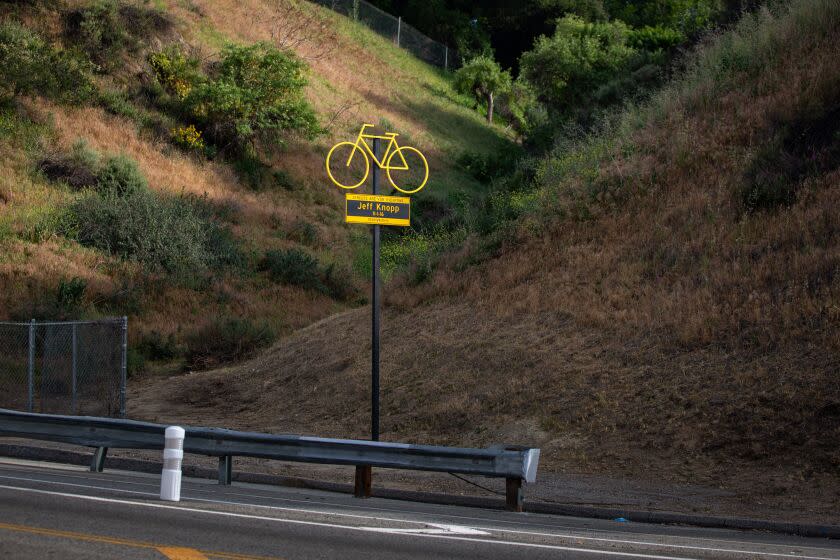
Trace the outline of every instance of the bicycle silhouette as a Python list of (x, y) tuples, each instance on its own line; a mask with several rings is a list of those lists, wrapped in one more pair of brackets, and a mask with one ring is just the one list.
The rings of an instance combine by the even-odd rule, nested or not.
[[(332, 147), (326, 158), (326, 165), (328, 176), (338, 186), (344, 189), (354, 189), (365, 183), (370, 172), (371, 159), (380, 169), (384, 169), (392, 186), (399, 191), (408, 194), (416, 193), (425, 186), (429, 175), (429, 168), (425, 156), (416, 148), (409, 146), (399, 146), (396, 138), (398, 133), (387, 133), (383, 135), (365, 134), (366, 129), (376, 126), (372, 124), (363, 124), (355, 142), (341, 142)], [(417, 172), (419, 168), (418, 163), (422, 163), (422, 180), (418, 187), (407, 186), (403, 187), (392, 177), (392, 171), (410, 171)], [(380, 160), (374, 153), (366, 140), (381, 139), (387, 141), (385, 152)], [(334, 176), (330, 161), (335, 161), (340, 171), (344, 167), (349, 177), (339, 180)], [(360, 169), (351, 169), (351, 165), (357, 156), (363, 158), (364, 172)], [(414, 161), (412, 166), (405, 157), (412, 154), (419, 156), (419, 162)], [(346, 159), (346, 164), (341, 163)], [(355, 182), (358, 176), (359, 180)]]

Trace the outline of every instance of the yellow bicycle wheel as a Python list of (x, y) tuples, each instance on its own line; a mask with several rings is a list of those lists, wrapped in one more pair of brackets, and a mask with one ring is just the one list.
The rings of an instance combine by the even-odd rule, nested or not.
[(328, 176), (337, 186), (349, 190), (354, 189), (365, 183), (370, 170), (370, 162), (366, 153), (353, 142), (340, 142), (331, 148), (326, 159), (326, 168)]
[[(416, 148), (408, 146), (402, 146), (397, 149), (389, 156), (385, 166), (388, 179), (395, 189), (406, 194), (412, 194), (418, 192), (426, 185), (429, 175), (429, 168), (425, 156)], [(400, 154), (396, 163), (393, 159)]]

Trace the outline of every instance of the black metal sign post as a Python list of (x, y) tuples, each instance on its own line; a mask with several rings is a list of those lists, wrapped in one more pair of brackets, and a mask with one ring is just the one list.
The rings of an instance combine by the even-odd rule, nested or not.
[[(372, 309), (372, 378), (371, 431), (371, 438), (374, 442), (379, 440), (380, 426), (380, 307), (380, 225), (372, 225), (372, 293), (371, 297)], [(372, 195), (378, 195), (379, 167), (374, 164), (372, 172)], [(375, 158), (379, 158), (380, 141), (377, 137), (373, 142), (373, 151)]]
[[(371, 366), (371, 441), (378, 441), (380, 429), (380, 297), (380, 226), (375, 224), (372, 227), (372, 277), (371, 300), (372, 311)], [(356, 497), (365, 498), (371, 496), (372, 478), (372, 467), (368, 465), (356, 465), (354, 492)], [(374, 164), (372, 172), (372, 194), (378, 196), (379, 167)], [(373, 141), (373, 155), (379, 159), (380, 139), (376, 138)]]

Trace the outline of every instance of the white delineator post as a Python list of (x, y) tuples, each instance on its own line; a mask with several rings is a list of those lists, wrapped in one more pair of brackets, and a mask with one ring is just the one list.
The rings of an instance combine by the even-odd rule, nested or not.
[(174, 426), (166, 428), (165, 433), (165, 445), (163, 457), (163, 467), (161, 481), (160, 499), (168, 501), (180, 501), (181, 480), (182, 476), (183, 444), (185, 436), (185, 430), (180, 427)]

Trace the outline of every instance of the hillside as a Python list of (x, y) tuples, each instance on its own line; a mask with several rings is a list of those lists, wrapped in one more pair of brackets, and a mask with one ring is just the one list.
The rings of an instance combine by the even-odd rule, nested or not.
[[(793, 507), (820, 519), (836, 519), (840, 432), (840, 279), (840, 130), (837, 61), (840, 51), (840, 8), (835, 1), (799, 1), (746, 16), (737, 26), (700, 44), (681, 74), (645, 104), (628, 107), (598, 133), (563, 144), (538, 164), (536, 189), (515, 193), (523, 209), (501, 244), (474, 237), (459, 251), (445, 256), (428, 281), (400, 277), (386, 286), (388, 305), (383, 322), (383, 439), (473, 445), (508, 442), (541, 446), (546, 472), (594, 473), (643, 480), (690, 482), (735, 490), (743, 501), (775, 507)], [(330, 317), (283, 339), (264, 355), (241, 366), (138, 385), (132, 401), (139, 416), (323, 435), (364, 437), (368, 420), (368, 309), (358, 309)]]
[[(452, 91), (449, 76), (414, 59), (368, 29), (330, 11), (301, 0), (108, 2), (74, 0), (60, 3), (1, 3), (3, 22), (19, 22), (73, 62), (77, 52), (87, 52), (96, 65), (91, 73), (95, 95), (76, 101), (82, 83), (71, 84), (70, 101), (22, 93), (5, 102), (0, 140), (0, 205), (0, 319), (91, 317), (129, 314), (133, 369), (140, 371), (150, 359), (179, 364), (186, 352), (193, 367), (243, 356), (195, 346), (210, 333), (253, 347), (363, 301), (369, 266), (364, 228), (349, 228), (343, 222), (343, 194), (329, 184), (323, 171), (324, 154), (334, 142), (354, 137), (363, 121), (402, 134), (403, 141), (423, 148), (433, 170), (432, 182), (419, 202), (432, 210), (430, 220), (450, 196), (482, 197), (482, 186), (452, 163), (462, 152), (491, 153), (510, 142), (502, 128), (491, 128)], [(311, 139), (290, 133), (280, 143), (259, 145), (259, 158), (208, 156), (174, 142), (174, 131), (190, 124), (174, 106), (178, 99), (160, 93), (150, 57), (174, 47), (195, 56), (210, 71), (224, 44), (249, 45), (262, 41), (280, 48), (291, 48), (307, 66), (305, 94), (324, 132)], [(209, 256), (182, 264), (178, 255), (136, 253), (125, 258), (83, 238), (65, 224), (67, 211), (86, 195), (73, 182), (93, 171), (78, 168), (68, 177), (67, 169), (98, 158), (103, 166), (120, 154), (133, 161), (159, 204), (182, 201), (211, 231)], [(313, 277), (299, 285), (274, 278), (269, 257), (292, 250)], [(198, 240), (186, 237), (177, 251), (188, 252)], [(147, 262), (160, 255), (171, 259), (156, 269)], [(160, 243), (176, 243), (165, 230)], [(72, 23), (81, 18), (89, 28)]]

